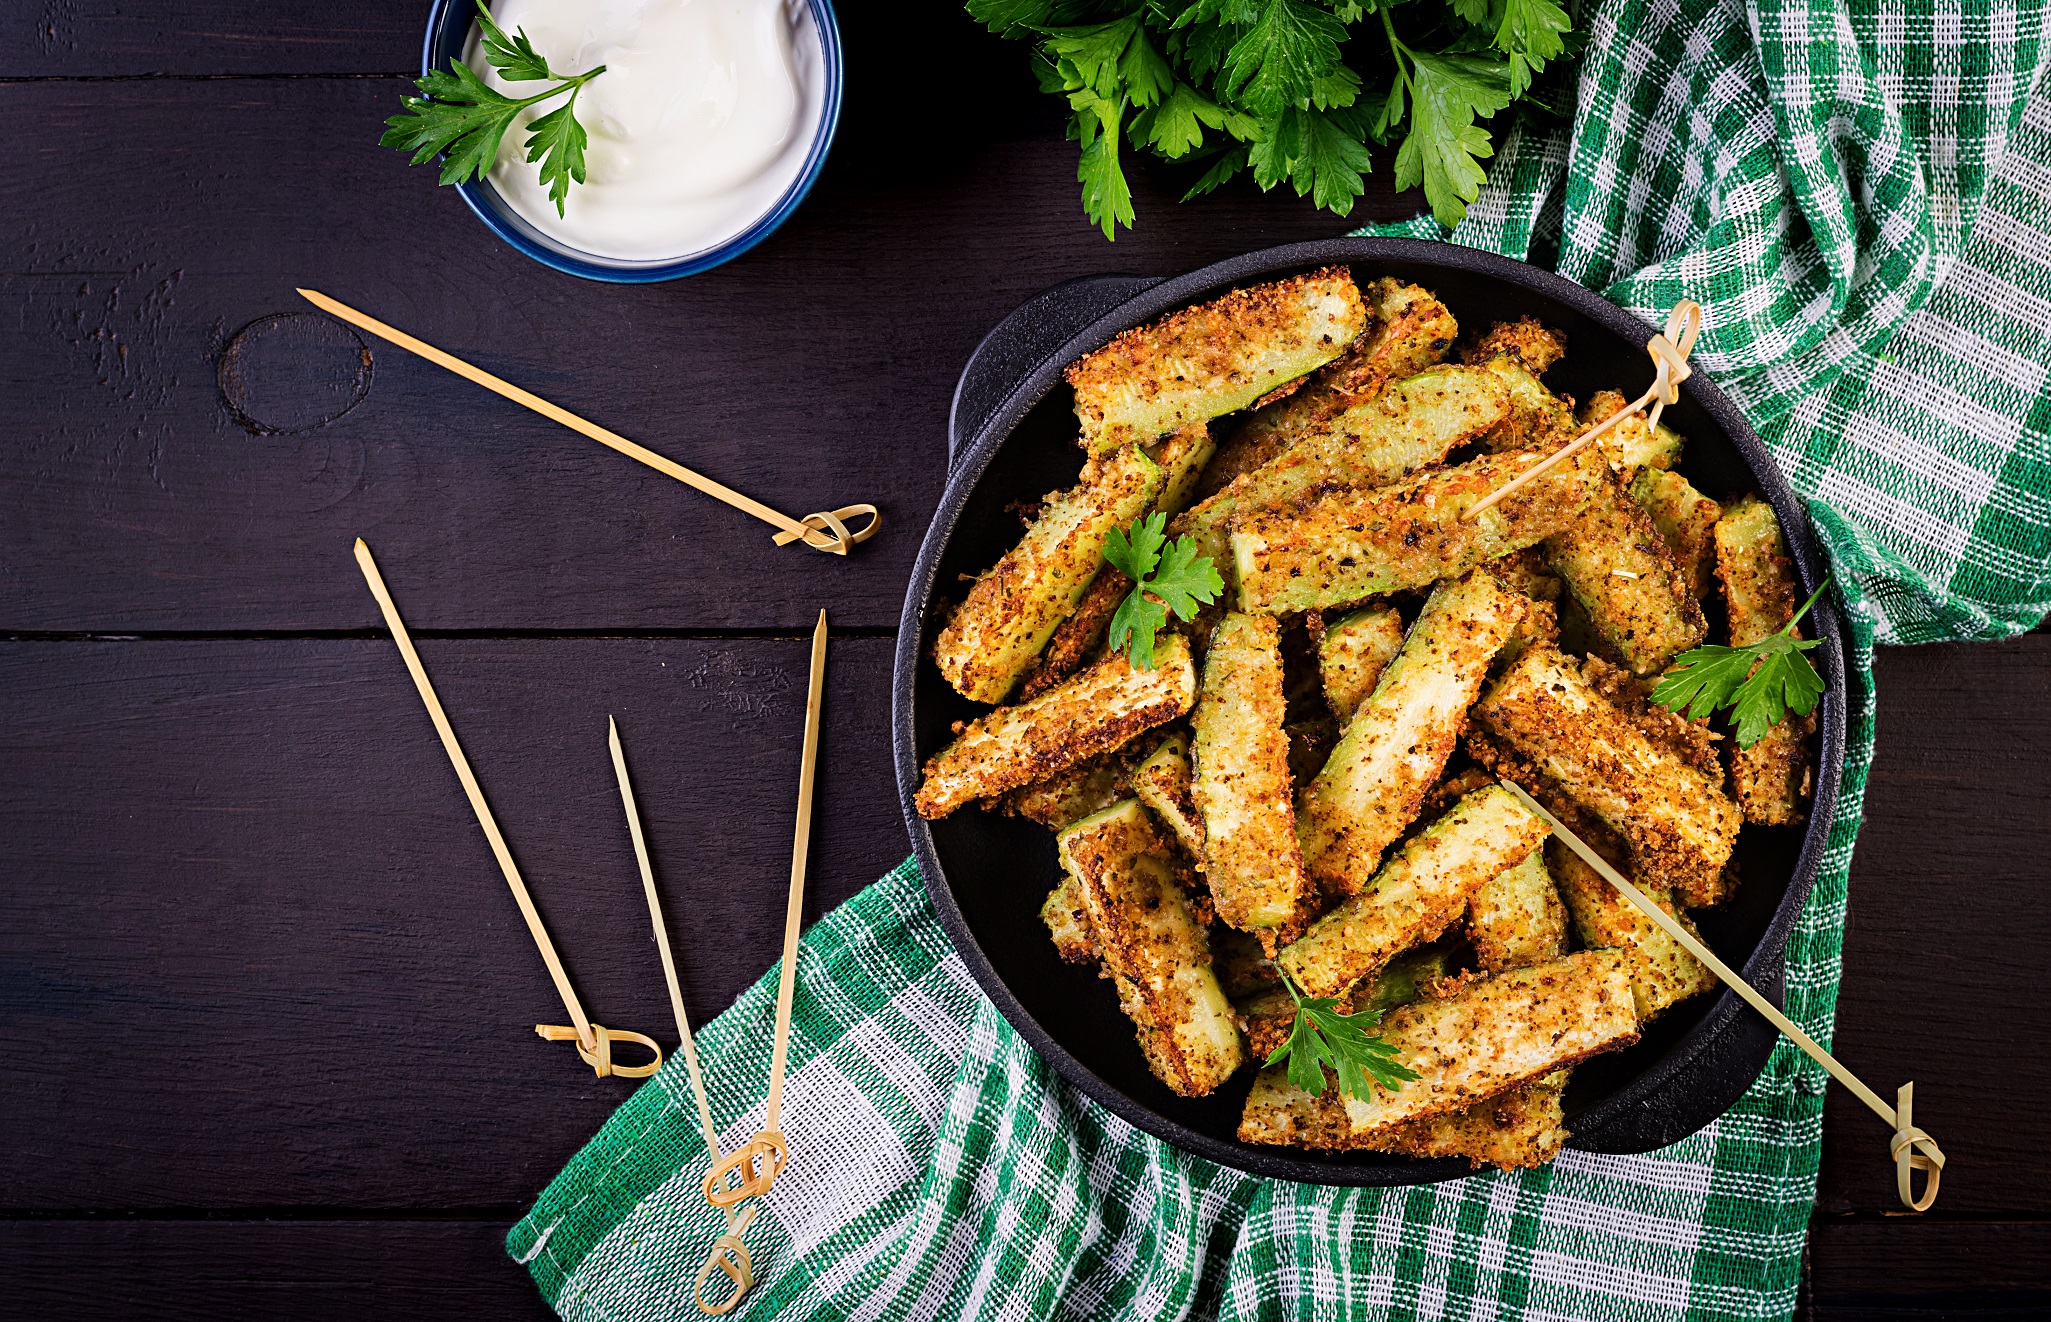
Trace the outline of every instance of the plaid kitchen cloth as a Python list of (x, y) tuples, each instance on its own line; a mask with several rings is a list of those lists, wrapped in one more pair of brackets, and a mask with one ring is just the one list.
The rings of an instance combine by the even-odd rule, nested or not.
[[(1697, 359), (1746, 410), (1809, 505), (1852, 625), (1849, 755), (1827, 857), (1787, 951), (1787, 1009), (1827, 1042), (1835, 1003), (1849, 862), (1873, 743), (1872, 644), (1997, 637), (2033, 627), (2051, 606), (2051, 106), (2041, 12), (1990, 0), (1812, 3), (1611, 0), (1592, 16), (1572, 121), (1510, 127), (1482, 196), (1451, 239), (1548, 264), (1656, 323), (1677, 297), (1696, 298), (1707, 312)], [(1191, 1157), (1133, 1129), (1069, 1088), (1013, 1033), (964, 973), (909, 861), (813, 927), (802, 950), (785, 1116), (795, 1158), (749, 1237), (760, 1281), (740, 1315), (802, 1319), (1113, 1318), (1771, 1318), (1792, 1311), (1817, 1167), (1824, 1074), (1783, 1042), (1746, 1096), (1715, 1123), (1671, 1148), (1634, 1157), (1567, 1152), (1545, 1169), (1382, 1191), (1265, 1182)], [(693, 1319), (692, 1280), (720, 1223), (697, 1191), (707, 1163), (684, 1073), (674, 1058), (619, 1110), (507, 1237), (548, 1300), (565, 1319)], [(701, 1035), (715, 1114), (729, 1149), (759, 1128), (774, 996), (774, 969)], [(1383, 232), (1442, 235), (1427, 219)]]

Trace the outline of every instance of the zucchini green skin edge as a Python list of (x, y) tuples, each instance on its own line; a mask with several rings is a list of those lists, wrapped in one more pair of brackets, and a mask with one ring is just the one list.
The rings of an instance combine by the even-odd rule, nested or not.
[(1650, 515), (1611, 475), (1593, 473), (1588, 504), (1568, 526), (1541, 544), (1545, 563), (1558, 575), (1609, 644), (1632, 672), (1642, 677), (1659, 673), (1680, 653), (1701, 644), (1708, 631), (1704, 615), (1685, 574)]
[(1529, 599), (1507, 589), (1484, 571), (1436, 588), (1367, 702), (1358, 710), (1326, 764), (1303, 795), (1297, 830), (1312, 878), (1327, 891), (1354, 895), (1367, 883), (1386, 848), (1409, 826), (1454, 748), (1467, 710), (1486, 679), (1489, 663), (1531, 611)]
[(1105, 460), (1092, 479), (1053, 497), (1016, 546), (976, 583), (936, 640), (934, 657), (942, 673), (959, 692), (975, 701), (997, 704), (1007, 697), (1066, 616), (1077, 606), (1102, 567), (1102, 549), (1109, 530), (1125, 526), (1152, 506), (1166, 482), (1162, 468), (1137, 447), (1129, 447)]
[(1557, 465), (1471, 519), (1462, 517), (1467, 509), (1547, 457), (1533, 452), (1490, 455), (1377, 490), (1333, 492), (1304, 507), (1255, 512), (1238, 518), (1231, 540), (1241, 610), (1279, 615), (1351, 605), (1378, 594), (1427, 586), (1441, 579), (1459, 577), (1484, 562), (1533, 545), (1566, 527), (1592, 500), (1596, 475), (1608, 476), (1604, 460), (1585, 451)]
[(1541, 847), (1550, 828), (1499, 785), (1491, 785), (1463, 797), (1452, 809), (1410, 840), (1375, 874), (1372, 884), (1314, 922), (1307, 932), (1277, 955), (1276, 961), (1306, 995), (1338, 997), (1379, 971), (1399, 952), (1435, 939), (1463, 916), (1476, 892)]
[(927, 761), (915, 800), (916, 811), (930, 820), (943, 817), (969, 802), (1040, 781), (1082, 761), (1122, 746), (1138, 734), (1186, 713), (1195, 700), (1196, 674), (1187, 638), (1169, 633), (1156, 640), (1153, 670), (1136, 670), (1123, 653), (1114, 653), (1053, 689), (1019, 706), (998, 708), (967, 724), (954, 742)]
[(1371, 694), (1382, 673), (1400, 650), (1404, 635), (1399, 613), (1391, 606), (1372, 606), (1350, 613), (1328, 625), (1317, 649), (1321, 681), (1328, 706), (1341, 725), (1348, 723)]
[[(1713, 529), (1717, 576), (1723, 586), (1733, 645), (1742, 646), (1759, 641), (1786, 626), (1796, 606), (1797, 590), (1793, 566), (1780, 525), (1769, 504), (1749, 496), (1726, 513)], [(1806, 745), (1814, 726), (1814, 715), (1785, 717), (1749, 748), (1738, 748), (1732, 739), (1728, 756), (1735, 797), (1748, 821), (1772, 825), (1789, 825), (1803, 820), (1812, 777)]]
[(1211, 556), (1223, 571), (1231, 561), (1230, 531), (1235, 520), (1250, 512), (1288, 507), (1308, 495), (1330, 487), (1380, 487), (1400, 480), (1441, 461), (1450, 450), (1499, 423), (1509, 410), (1509, 395), (1495, 375), (1477, 367), (1437, 366), (1389, 385), (1373, 399), (1339, 413), (1271, 461), (1239, 478), (1188, 512), (1179, 525), (1197, 537), (1200, 554)]
[(1242, 1141), (1326, 1149), (1375, 1148), (1399, 1124), (1462, 1109), (1600, 1053), (1625, 1047), (1637, 1040), (1639, 1028), (1627, 965), (1619, 951), (1589, 950), (1471, 983), (1449, 997), (1416, 1002), (1391, 1012), (1380, 1025), (1380, 1035), (1418, 1077), (1391, 1090), (1373, 1084), (1369, 1099), (1342, 1097), (1333, 1086), (1315, 1097), (1289, 1085), (1284, 1064), (1261, 1071), (1246, 1102), (1238, 1134)]
[(1581, 668), (1551, 645), (1535, 642), (1513, 661), (1472, 710), (1475, 719), (1559, 784), (1563, 793), (1622, 835), (1631, 852), (1633, 869), (1659, 884), (1673, 887), (1685, 902), (1704, 903), (1721, 894), (1720, 875), (1732, 852), (1742, 818), (1737, 806), (1706, 775), (1657, 746), (1582, 677)]
[(1219, 918), (1230, 926), (1251, 931), (1288, 925), (1311, 896), (1298, 844), (1289, 767), (1278, 623), (1271, 617), (1256, 617), (1227, 612), (1214, 633), (1206, 653), (1200, 696), (1191, 718), (1195, 733), (1193, 797), (1204, 823), (1205, 871)]
[(1245, 1062), (1244, 1047), (1229, 1004), (1215, 976), (1204, 931), (1195, 920), (1169, 857), (1169, 849), (1138, 800), (1126, 800), (1063, 831), (1056, 839), (1061, 863), (1081, 892), (1104, 964), (1117, 984), (1122, 1008), (1134, 1023), (1150, 1069), (1178, 1095), (1196, 1097), (1212, 1092)]
[(1367, 326), (1367, 310), (1349, 271), (1337, 267), (1241, 290), (1127, 331), (1067, 369), (1085, 449), (1098, 455), (1131, 443), (1150, 444), (1160, 435), (1246, 408), (1264, 396), (1336, 358)]

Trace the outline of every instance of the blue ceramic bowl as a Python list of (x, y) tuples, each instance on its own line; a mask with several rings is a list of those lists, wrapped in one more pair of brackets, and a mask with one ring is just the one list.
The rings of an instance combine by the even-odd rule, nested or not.
[[(730, 261), (763, 241), (787, 219), (809, 192), (831, 147), (841, 111), (844, 61), (837, 20), (830, 0), (805, 0), (822, 45), (822, 70), (825, 78), (820, 125), (800, 173), (770, 209), (741, 232), (712, 247), (679, 257), (648, 260), (619, 259), (580, 251), (542, 233), (509, 206), (487, 179), (467, 181), (456, 186), (469, 207), (495, 234), (523, 254), (554, 269), (583, 278), (614, 283), (652, 283), (693, 275)], [(450, 60), (461, 60), (475, 22), (475, 0), (434, 0), (423, 45), (422, 72), (447, 68)]]

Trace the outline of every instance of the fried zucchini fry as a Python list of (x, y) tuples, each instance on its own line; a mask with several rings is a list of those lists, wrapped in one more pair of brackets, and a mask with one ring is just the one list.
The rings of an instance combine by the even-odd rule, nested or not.
[(979, 579), (936, 639), (934, 657), (943, 674), (960, 693), (976, 701), (995, 703), (1005, 700), (1063, 620), (1081, 600), (1102, 565), (1102, 548), (1110, 528), (1124, 526), (1151, 506), (1161, 492), (1164, 478), (1161, 468), (1137, 447), (1127, 447), (1097, 465), (1093, 479), (1052, 497), (1021, 540), (989, 573)]
[(1376, 490), (1334, 492), (1303, 506), (1240, 515), (1230, 538), (1242, 610), (1279, 615), (1349, 605), (1373, 596), (1463, 575), (1485, 561), (1531, 546), (1566, 527), (1590, 502), (1600, 461), (1584, 453), (1561, 463), (1471, 520), (1464, 511), (1545, 457), (1527, 452), (1488, 456)]
[(1565, 793), (1617, 831), (1628, 842), (1635, 871), (1674, 888), (1685, 903), (1706, 902), (1721, 894), (1721, 876), (1743, 819), (1737, 808), (1706, 775), (1658, 746), (1587, 682), (1580, 670), (1555, 648), (1535, 643), (1513, 662), (1473, 708), (1473, 717), (1559, 785)]
[(1326, 765), (1304, 793), (1297, 829), (1312, 879), (1330, 894), (1358, 894), (1386, 849), (1413, 820), (1426, 793), (1439, 778), (1456, 743), (1467, 710), (1484, 681), (1490, 660), (1525, 618), (1531, 603), (1484, 572), (1436, 588), (1366, 703), (1359, 708)]
[(1080, 886), (1073, 876), (1064, 872), (1062, 879), (1050, 892), (1040, 911), (1042, 920), (1047, 926), (1059, 956), (1064, 962), (1082, 964), (1094, 963), (1100, 956)]
[(1301, 910), (1309, 891), (1298, 843), (1288, 762), (1278, 624), (1272, 617), (1227, 613), (1211, 639), (1205, 662), (1201, 695), (1194, 712), (1194, 799), (1204, 822), (1205, 872), (1221, 921), (1245, 931), (1285, 926)]
[(1156, 641), (1153, 670), (1136, 670), (1123, 653), (1113, 654), (1053, 690), (1023, 704), (991, 711), (962, 727), (959, 737), (927, 762), (914, 806), (927, 819), (942, 818), (966, 803), (1044, 779), (1076, 763), (1121, 747), (1137, 734), (1187, 713), (1195, 699), (1196, 675), (1186, 638), (1169, 633)]
[(1133, 794), (1167, 826), (1194, 866), (1201, 870), (1205, 856), (1205, 838), (1202, 818), (1195, 804), (1187, 738), (1179, 733), (1170, 736), (1131, 772), (1130, 781)]
[(1165, 473), (1163, 487), (1154, 505), (1154, 510), (1173, 516), (1190, 504), (1195, 491), (1217, 450), (1208, 422), (1198, 422), (1161, 438), (1148, 452)]
[(1370, 886), (1315, 921), (1304, 935), (1278, 953), (1277, 963), (1306, 995), (1340, 997), (1361, 980), (1375, 975), (1399, 952), (1435, 939), (1462, 916), (1475, 894), (1490, 881), (1537, 850), (1549, 830), (1541, 818), (1524, 807), (1502, 786), (1491, 785), (1461, 799), (1453, 809), (1410, 840), (1376, 873)]
[[(1647, 1023), (1675, 1002), (1718, 989), (1717, 977), (1568, 847), (1553, 840), (1546, 851), (1580, 939), (1590, 947), (1619, 949), (1628, 959), (1638, 1018)], [(1695, 934), (1694, 922), (1674, 904), (1671, 890), (1633, 878), (1634, 883), (1690, 933)]]
[(1348, 722), (1371, 694), (1379, 678), (1402, 646), (1403, 630), (1400, 616), (1392, 606), (1371, 606), (1350, 613), (1327, 626), (1318, 646), (1319, 669), (1326, 701), (1341, 724)]
[(1439, 362), (1459, 330), (1451, 313), (1428, 291), (1390, 278), (1372, 283), (1365, 292), (1371, 307), (1372, 323), (1339, 358), (1316, 371), (1294, 395), (1259, 409), (1222, 445), (1200, 488), (1203, 497), (1213, 494), (1240, 475), (1261, 467), (1347, 410), (1375, 398), (1388, 382), (1419, 373)]
[(1570, 402), (1552, 393), (1538, 378), (1564, 354), (1563, 338), (1528, 317), (1515, 323), (1499, 323), (1490, 333), (1463, 353), (1463, 361), (1493, 371), (1510, 390), (1512, 413), (1483, 439), (1487, 449), (1496, 452), (1523, 450), (1553, 451), (1570, 442), (1579, 432)]
[(1556, 1157), (1570, 1135), (1564, 1124), (1563, 1094), (1571, 1071), (1562, 1069), (1459, 1110), (1412, 1121), (1390, 1128), (1371, 1144), (1373, 1150), (1424, 1158), (1465, 1157), (1476, 1168), (1486, 1165), (1503, 1170), (1540, 1167)]
[(1137, 800), (1127, 800), (1068, 828), (1057, 839), (1062, 865), (1078, 885), (1103, 962), (1117, 985), (1122, 1009), (1134, 1023), (1150, 1069), (1179, 1096), (1203, 1096), (1215, 1090), (1245, 1061), (1243, 1046), (1232, 1012), (1213, 970), (1207, 943), (1169, 860), (1169, 848)]
[[(1684, 446), (1683, 439), (1663, 424), (1649, 428), (1647, 414), (1641, 409), (1617, 423), (1596, 442), (1595, 447), (1603, 452), (1613, 469), (1627, 479), (1643, 468), (1670, 469), (1678, 465)], [(1598, 391), (1581, 411), (1577, 432), (1607, 419), (1628, 402), (1619, 391)]]
[(983, 806), (1031, 820), (1056, 832), (1126, 796), (1126, 761), (1115, 753), (1074, 765), (1046, 779), (1011, 791)]
[(1392, 1091), (1376, 1086), (1370, 1099), (1342, 1097), (1332, 1085), (1316, 1097), (1291, 1086), (1282, 1065), (1262, 1070), (1245, 1105), (1238, 1133), (1241, 1141), (1331, 1149), (1373, 1147), (1398, 1124), (1467, 1107), (1605, 1051), (1626, 1047), (1639, 1037), (1627, 963), (1619, 952), (1591, 950), (1470, 983), (1451, 995), (1395, 1009), (1381, 1024), (1381, 1037), (1396, 1048), (1401, 1062), (1420, 1076)]
[[(1747, 646), (1785, 628), (1796, 607), (1796, 580), (1782, 531), (1770, 505), (1749, 495), (1724, 515), (1714, 528), (1716, 565), (1728, 610), (1732, 646)], [(1731, 740), (1730, 769), (1736, 796), (1747, 821), (1784, 826), (1802, 821), (1814, 783), (1805, 743), (1815, 727), (1814, 712), (1806, 716), (1789, 715), (1749, 748), (1739, 749)]]
[(1639, 675), (1657, 674), (1678, 654), (1701, 643), (1706, 634), (1706, 621), (1685, 575), (1647, 511), (1610, 474), (1600, 472), (1591, 484), (1591, 500), (1573, 521), (1542, 543), (1543, 556), (1618, 655)]
[(1703, 494), (1677, 472), (1645, 467), (1633, 478), (1629, 489), (1633, 498), (1646, 509), (1682, 569), (1692, 595), (1699, 599), (1708, 593), (1714, 556), (1713, 530), (1722, 512), (1720, 504)]
[(1541, 849), (1535, 849), (1522, 860), (1483, 883), (1472, 895), (1466, 928), (1482, 968), (1492, 973), (1555, 959), (1566, 952), (1567, 915)]
[(1130, 443), (1150, 443), (1158, 436), (1238, 410), (1337, 357), (1366, 328), (1368, 313), (1350, 273), (1339, 266), (1241, 290), (1127, 331), (1066, 369), (1066, 379), (1074, 389), (1085, 449), (1101, 454)]

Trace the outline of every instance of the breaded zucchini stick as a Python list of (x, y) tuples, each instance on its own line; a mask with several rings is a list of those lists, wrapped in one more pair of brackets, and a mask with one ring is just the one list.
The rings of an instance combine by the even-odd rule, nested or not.
[(1297, 830), (1312, 880), (1329, 893), (1356, 894), (1368, 882), (1384, 851), (1410, 824), (1454, 748), (1467, 710), (1485, 680), (1491, 658), (1524, 620), (1531, 603), (1484, 572), (1435, 588), (1395, 658), (1383, 672), (1370, 698), (1358, 709), (1328, 762), (1303, 794)]
[(1516, 864), (1484, 882), (1472, 895), (1466, 928), (1482, 968), (1492, 973), (1555, 959), (1566, 953), (1567, 914), (1541, 849), (1535, 849)]
[(1074, 390), (1085, 449), (1101, 454), (1130, 443), (1150, 443), (1158, 436), (1241, 409), (1337, 357), (1366, 328), (1368, 313), (1350, 273), (1343, 267), (1332, 268), (1240, 290), (1127, 331), (1069, 367), (1065, 377)]
[(1465, 1157), (1477, 1168), (1486, 1165), (1503, 1170), (1538, 1167), (1556, 1158), (1570, 1134), (1564, 1124), (1563, 1096), (1571, 1071), (1562, 1069), (1462, 1109), (1404, 1123), (1385, 1131), (1372, 1145), (1374, 1150), (1424, 1158)]
[[(1018, 693), (1021, 699), (1029, 699), (1052, 688), (1084, 665), (1103, 641), (1114, 613), (1133, 587), (1130, 577), (1107, 564), (1102, 566), (1075, 607), (1062, 620), (1040, 652)], [(1163, 438), (1148, 452), (1163, 471), (1162, 487), (1151, 510), (1173, 515), (1182, 511), (1215, 449), (1207, 424), (1200, 423)]]
[(1127, 767), (1125, 759), (1113, 752), (1072, 766), (1046, 779), (1013, 790), (983, 805), (1008, 814), (1023, 817), (1057, 832), (1127, 796)]
[(941, 671), (960, 693), (978, 702), (1003, 702), (1061, 623), (1081, 600), (1102, 565), (1102, 548), (1110, 528), (1125, 526), (1151, 506), (1162, 490), (1164, 474), (1138, 447), (1126, 447), (1095, 467), (1093, 479), (1052, 497), (1027, 530), (1025, 537), (977, 582), (938, 636), (933, 653)]
[(1632, 480), (1629, 490), (1633, 498), (1646, 509), (1682, 569), (1691, 593), (1699, 600), (1708, 593), (1714, 557), (1713, 530), (1722, 512), (1720, 504), (1703, 494), (1677, 472), (1644, 467)]
[(1057, 838), (1063, 867), (1078, 883), (1103, 962), (1117, 984), (1122, 1009), (1133, 1022), (1151, 1070), (1178, 1095), (1195, 1097), (1210, 1094), (1244, 1062), (1243, 1045), (1229, 1005), (1213, 971), (1207, 942), (1169, 860), (1169, 849), (1138, 800), (1127, 800), (1070, 827)]
[[(1747, 646), (1781, 630), (1791, 618), (1797, 603), (1794, 569), (1781, 529), (1770, 505), (1749, 495), (1724, 515), (1714, 528), (1717, 575), (1723, 586), (1733, 646)], [(1747, 821), (1780, 826), (1802, 822), (1812, 789), (1812, 773), (1805, 743), (1815, 727), (1814, 712), (1806, 716), (1789, 715), (1749, 748), (1740, 749), (1730, 740), (1730, 768), (1735, 794)]]
[(1269, 463), (1242, 477), (1192, 510), (1178, 525), (1197, 537), (1201, 554), (1211, 556), (1224, 572), (1229, 566), (1229, 535), (1233, 522), (1251, 511), (1290, 507), (1310, 494), (1332, 487), (1376, 487), (1397, 481), (1444, 458), (1450, 450), (1498, 422), (1508, 411), (1508, 396), (1494, 376), (1473, 367), (1437, 367), (1391, 384), (1371, 401), (1348, 410)]
[(1591, 500), (1575, 519), (1541, 544), (1545, 561), (1566, 586), (1614, 650), (1637, 675), (1657, 674), (1682, 652), (1701, 643), (1708, 627), (1685, 574), (1647, 511), (1611, 475), (1601, 472), (1591, 484)]
[(1206, 854), (1203, 821), (1195, 803), (1187, 737), (1178, 733), (1170, 736), (1131, 772), (1130, 781), (1133, 794), (1169, 828), (1176, 841), (1200, 871)]
[(1370, 886), (1316, 920), (1302, 937), (1282, 949), (1275, 960), (1305, 995), (1339, 997), (1365, 978), (1373, 977), (1399, 952), (1435, 939), (1462, 916), (1476, 892), (1539, 848), (1549, 828), (1501, 786), (1491, 785), (1461, 799), (1453, 809), (1410, 840), (1376, 873)]
[(1343, 726), (1371, 694), (1379, 678), (1403, 644), (1403, 629), (1399, 613), (1392, 607), (1381, 605), (1359, 609), (1327, 625), (1317, 648), (1322, 687), (1329, 707)]
[(1559, 464), (1471, 520), (1463, 517), (1465, 510), (1546, 457), (1526, 452), (1488, 456), (1376, 490), (1333, 492), (1302, 507), (1254, 512), (1240, 516), (1230, 539), (1242, 610), (1277, 615), (1350, 605), (1368, 597), (1458, 577), (1486, 561), (1528, 547), (1565, 528), (1589, 504), (1601, 461), (1585, 452)]
[(1261, 467), (1350, 408), (1374, 399), (1388, 382), (1416, 374), (1439, 362), (1458, 332), (1457, 321), (1436, 297), (1422, 288), (1386, 278), (1372, 283), (1365, 292), (1373, 320), (1338, 359), (1317, 370), (1296, 393), (1256, 411), (1221, 447), (1199, 490), (1207, 497), (1240, 475)]
[(1376, 1086), (1368, 1099), (1343, 1097), (1330, 1085), (1317, 1097), (1290, 1086), (1282, 1064), (1262, 1070), (1246, 1103), (1238, 1135), (1245, 1142), (1335, 1149), (1373, 1147), (1398, 1124), (1467, 1107), (1600, 1053), (1626, 1046), (1638, 1039), (1638, 1028), (1627, 963), (1618, 951), (1592, 950), (1470, 983), (1445, 998), (1426, 1000), (1395, 1010), (1381, 1023), (1380, 1034), (1419, 1077), (1392, 1091)]
[(1204, 823), (1205, 874), (1221, 921), (1246, 931), (1286, 926), (1310, 896), (1298, 843), (1289, 769), (1278, 623), (1271, 617), (1228, 612), (1218, 626), (1206, 654), (1201, 694), (1191, 719), (1194, 730), (1194, 799)]
[[(1619, 949), (1628, 959), (1637, 1012), (1641, 1022), (1648, 1022), (1672, 1004), (1718, 988), (1718, 978), (1666, 932), (1649, 919), (1572, 850), (1554, 840), (1546, 850), (1577, 932), (1586, 946)], [(1693, 921), (1674, 904), (1671, 889), (1633, 879), (1635, 884), (1688, 931), (1695, 933)]]
[(1099, 953), (1080, 886), (1074, 877), (1064, 872), (1061, 880), (1050, 892), (1040, 911), (1042, 920), (1047, 926), (1059, 956), (1066, 963), (1088, 964), (1097, 961)]
[[(1595, 447), (1603, 452), (1613, 469), (1627, 479), (1643, 468), (1670, 469), (1678, 466), (1684, 446), (1683, 439), (1663, 423), (1655, 428), (1649, 426), (1645, 412), (1641, 409), (1617, 423), (1596, 442)], [(1598, 391), (1581, 411), (1577, 433), (1610, 417), (1628, 401), (1619, 391)]]
[(1196, 675), (1186, 638), (1168, 633), (1156, 641), (1153, 670), (1136, 670), (1123, 653), (1112, 654), (1050, 692), (1018, 706), (996, 709), (964, 725), (956, 741), (927, 761), (915, 804), (922, 817), (942, 818), (966, 803), (1044, 779), (1083, 760), (1117, 749), (1136, 735), (1187, 712), (1195, 699)]
[(1567, 795), (1604, 821), (1628, 842), (1635, 871), (1674, 889), (1686, 903), (1707, 902), (1720, 895), (1720, 875), (1731, 853), (1742, 818), (1735, 804), (1699, 770), (1655, 744), (1585, 680), (1579, 668), (1555, 648), (1535, 643), (1513, 662), (1473, 708), (1474, 719), (1556, 782)]
[(1490, 333), (1463, 353), (1463, 361), (1495, 373), (1511, 392), (1512, 412), (1483, 439), (1487, 449), (1497, 452), (1524, 450), (1554, 451), (1572, 440), (1579, 432), (1570, 403), (1552, 393), (1538, 378), (1565, 353), (1562, 337), (1527, 317), (1515, 323), (1499, 323)]

